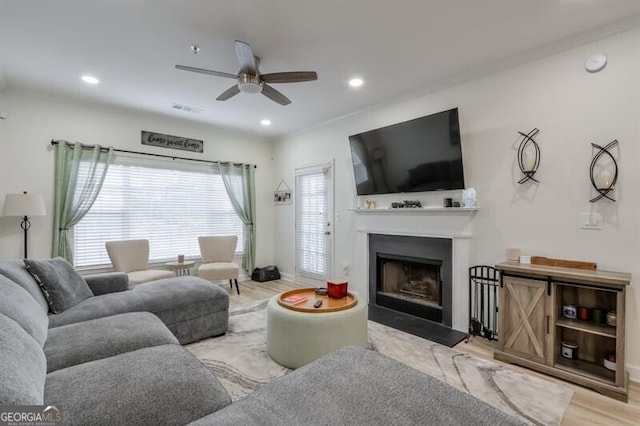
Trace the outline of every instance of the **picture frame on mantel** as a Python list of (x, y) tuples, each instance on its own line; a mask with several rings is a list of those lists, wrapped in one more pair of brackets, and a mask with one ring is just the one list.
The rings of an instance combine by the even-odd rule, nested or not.
[(292, 203), (292, 191), (287, 184), (283, 178), (279, 184), (276, 188), (274, 192), (274, 205), (286, 205)]

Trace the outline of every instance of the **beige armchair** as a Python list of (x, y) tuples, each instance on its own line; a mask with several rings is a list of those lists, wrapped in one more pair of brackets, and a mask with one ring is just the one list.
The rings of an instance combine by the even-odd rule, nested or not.
[(238, 283), (239, 269), (238, 265), (232, 262), (238, 238), (235, 234), (228, 236), (203, 236), (198, 238), (202, 260), (202, 264), (197, 271), (200, 277), (210, 281), (228, 279), (232, 289), (235, 281), (237, 294), (240, 294)]
[(131, 286), (145, 282), (174, 277), (174, 273), (167, 270), (158, 270), (148, 269), (149, 253), (149, 242), (145, 239), (131, 240), (109, 241), (105, 243), (106, 249), (114, 268), (118, 272), (124, 272), (128, 274), (129, 278), (129, 283)]

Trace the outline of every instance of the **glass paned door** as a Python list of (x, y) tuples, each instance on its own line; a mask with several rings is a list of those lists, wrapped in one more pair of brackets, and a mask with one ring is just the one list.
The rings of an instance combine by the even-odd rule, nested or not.
[(313, 284), (313, 280), (324, 281), (331, 275), (331, 260), (332, 224), (330, 219), (332, 210), (331, 195), (331, 169), (330, 165), (296, 169), (295, 199), (296, 221), (296, 279)]

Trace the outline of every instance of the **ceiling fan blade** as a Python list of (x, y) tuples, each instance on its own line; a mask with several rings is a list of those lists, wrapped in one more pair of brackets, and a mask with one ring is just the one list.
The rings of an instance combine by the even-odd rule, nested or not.
[(199, 73), (211, 75), (222, 77), (237, 79), (238, 77), (237, 75), (223, 72), (194, 67), (181, 65), (175, 65), (176, 69), (182, 70)]
[(240, 91), (237, 85), (234, 85), (228, 89), (216, 98), (217, 101), (225, 101), (241, 92)]
[(289, 99), (280, 92), (275, 89), (267, 84), (263, 84), (262, 92), (261, 93), (270, 99), (284, 106), (290, 104), (291, 100)]
[(290, 83), (312, 81), (317, 80), (317, 73), (310, 71), (296, 71), (294, 72), (284, 72), (264, 74), (260, 76), (263, 81), (269, 83)]
[(251, 46), (247, 43), (237, 40), (235, 42), (235, 49), (238, 60), (241, 66), (240, 71), (254, 75), (258, 74), (257, 73), (257, 66), (255, 56), (253, 53)]

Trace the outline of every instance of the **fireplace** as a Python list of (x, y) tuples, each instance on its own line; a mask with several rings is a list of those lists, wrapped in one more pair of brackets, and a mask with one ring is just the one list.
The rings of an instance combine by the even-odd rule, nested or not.
[(450, 346), (462, 340), (466, 335), (452, 329), (452, 305), (453, 273), (452, 238), (420, 237), (399, 235), (369, 234), (369, 316), (371, 320)]
[(441, 323), (442, 319), (442, 281), (440, 272), (443, 262), (437, 259), (422, 258), (410, 256), (403, 256), (386, 253), (376, 253), (376, 259), (377, 268), (376, 303), (379, 305)]
[[(354, 216), (355, 238), (354, 262), (351, 270), (349, 287), (360, 294), (362, 298), (369, 302), (369, 319), (448, 345), (458, 343), (455, 339), (448, 337), (456, 333), (463, 338), (467, 335), (469, 328), (469, 282), (470, 246), (472, 235), (472, 220), (478, 209), (425, 207), (412, 209), (366, 209), (360, 208), (352, 209)], [(379, 305), (377, 298), (377, 273), (378, 269), (376, 253), (381, 253), (443, 261), (440, 269), (442, 316), (441, 322), (427, 319)], [(409, 239), (403, 242), (402, 238), (410, 238), (419, 245), (414, 246)], [(405, 242), (411, 242), (408, 246), (403, 247)], [(434, 198), (433, 203), (442, 201)], [(428, 198), (423, 205), (428, 205)]]

